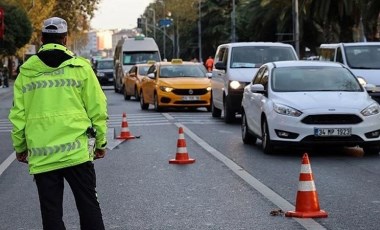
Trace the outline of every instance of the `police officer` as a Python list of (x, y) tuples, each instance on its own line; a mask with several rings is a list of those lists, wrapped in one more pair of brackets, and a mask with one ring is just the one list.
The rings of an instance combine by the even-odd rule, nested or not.
[[(106, 123), (108, 117), (106, 98), (91, 67), (90, 63), (84, 58), (76, 57), (65, 47), (67, 39), (67, 22), (59, 17), (53, 17), (44, 21), (42, 29), (42, 45), (37, 54), (32, 56), (21, 66), (19, 74), (14, 84), (14, 104), (10, 111), (9, 118), (13, 125), (11, 136), (18, 161), (29, 164), (29, 173), (33, 175), (37, 186), (41, 209), (43, 229), (48, 230), (52, 229), (57, 230), (66, 229), (62, 219), (64, 179), (68, 182), (74, 195), (80, 218), (81, 229), (104, 229), (102, 215), (96, 192), (96, 179), (93, 162), (94, 159), (103, 158), (105, 154), (107, 128)], [(91, 127), (96, 129), (95, 152), (89, 152), (88, 148), (89, 138), (87, 131)]]

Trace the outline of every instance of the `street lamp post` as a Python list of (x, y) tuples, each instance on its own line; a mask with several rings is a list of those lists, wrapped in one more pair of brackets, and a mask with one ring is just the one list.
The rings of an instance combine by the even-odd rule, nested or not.
[(156, 39), (156, 22), (155, 9), (149, 8), (149, 10), (153, 12), (153, 24), (154, 26), (153, 27), (154, 39)]
[(199, 57), (199, 61), (202, 62), (203, 62), (202, 55), (202, 47), (201, 30), (201, 4), (202, 0), (199, 0), (198, 5), (199, 16), (198, 19), (198, 41)]
[(236, 22), (235, 5), (235, 0), (232, 0), (232, 5), (231, 22), (231, 42), (235, 42), (236, 40)]

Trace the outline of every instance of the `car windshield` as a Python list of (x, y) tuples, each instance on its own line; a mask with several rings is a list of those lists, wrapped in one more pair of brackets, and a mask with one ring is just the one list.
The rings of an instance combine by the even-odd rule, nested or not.
[(348, 66), (353, 69), (380, 69), (380, 45), (376, 46), (372, 45), (365, 46), (361, 45), (362, 46), (345, 46), (345, 50), (347, 62)]
[(130, 65), (147, 63), (149, 61), (160, 61), (159, 59), (159, 55), (157, 51), (147, 51), (141, 52), (143, 51), (140, 51), (136, 52), (124, 52), (123, 55), (123, 65)]
[(292, 48), (288, 47), (268, 46), (245, 46), (243, 47), (236, 47), (232, 48), (231, 58), (231, 62), (230, 67), (233, 68), (258, 68), (263, 64), (269, 62), (276, 61), (293, 60), (297, 59), (294, 53)]
[(163, 78), (188, 77), (207, 78), (206, 74), (206, 70), (204, 66), (202, 65), (164, 65), (166, 66), (161, 66), (160, 71), (160, 77)]
[(137, 74), (142, 75), (147, 75), (148, 70), (150, 66), (143, 66), (139, 67), (139, 71), (138, 69), (139, 73)]
[(273, 91), (286, 92), (313, 91), (363, 91), (359, 83), (356, 78), (351, 72), (344, 68), (336, 67), (283, 67), (274, 69), (272, 75), (271, 88), (272, 86)]
[(102, 60), (98, 60), (97, 65), (97, 69), (113, 69), (113, 60), (106, 60), (108, 61)]

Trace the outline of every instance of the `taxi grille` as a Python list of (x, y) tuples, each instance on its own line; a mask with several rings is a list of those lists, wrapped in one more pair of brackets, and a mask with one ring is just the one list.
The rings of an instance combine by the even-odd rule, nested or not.
[(207, 94), (208, 90), (206, 89), (173, 89), (172, 92), (173, 93), (177, 95), (202, 95)]
[(320, 125), (325, 124), (357, 124), (361, 122), (362, 122), (362, 120), (359, 116), (351, 114), (327, 114), (323, 115), (310, 115), (304, 118), (301, 122), (305, 124), (316, 124)]

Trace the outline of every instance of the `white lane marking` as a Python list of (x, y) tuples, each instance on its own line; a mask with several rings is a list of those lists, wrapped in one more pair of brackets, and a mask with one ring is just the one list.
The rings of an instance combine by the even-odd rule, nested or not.
[(0, 177), (2, 174), (9, 166), (16, 158), (15, 156), (15, 152), (12, 152), (5, 161), (0, 164)]
[[(290, 211), (295, 210), (295, 207), (286, 200), (258, 180), (234, 162), (225, 156), (217, 150), (211, 146), (199, 137), (188, 128), (181, 123), (174, 123), (178, 128), (183, 127), (185, 133), (193, 140), (197, 143), (203, 148), (223, 163), (246, 182), (257, 191), (259, 192), (273, 203), (283, 210), (286, 211)], [(327, 229), (310, 218), (292, 218), (296, 221), (306, 229), (311, 230), (322, 230)]]

